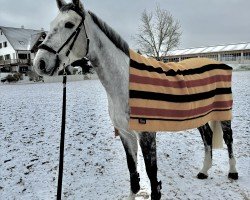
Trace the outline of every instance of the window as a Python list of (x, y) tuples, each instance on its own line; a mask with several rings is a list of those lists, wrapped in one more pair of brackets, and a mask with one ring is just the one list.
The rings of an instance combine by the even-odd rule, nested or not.
[(197, 58), (199, 56), (184, 56), (180, 58), (182, 59), (180, 60), (184, 60), (193, 58)]
[(0, 50), (2, 47), (2, 43), (0, 43)]
[(218, 55), (216, 54), (203, 54), (205, 55), (200, 55), (201, 58), (207, 58), (211, 59), (218, 60)]
[(246, 60), (250, 60), (250, 52), (245, 52), (244, 55), (244, 59)]
[(19, 41), (19, 44), (24, 45), (25, 45), (24, 41)]
[(2, 30), (1, 32), (0, 30), (1, 34), (2, 36), (3, 34)]
[(7, 42), (4, 42), (3, 45), (5, 47), (7, 47)]
[(27, 54), (18, 54), (18, 58), (21, 59), (27, 59)]
[(167, 57), (169, 58), (165, 58), (164, 57), (163, 62), (167, 63), (168, 62), (179, 62), (179, 57)]
[(10, 60), (10, 54), (6, 54), (8, 55), (5, 55), (5, 60)]
[(0, 56), (0, 61), (5, 59), (4, 58), (3, 56)]
[(27, 66), (23, 66), (21, 67), (20, 67), (19, 71), (25, 73), (23, 72), (27, 72), (28, 71), (28, 67)]
[(221, 60), (224, 61), (235, 61), (240, 59), (241, 55), (240, 53), (232, 53), (230, 54), (222, 54), (221, 56)]

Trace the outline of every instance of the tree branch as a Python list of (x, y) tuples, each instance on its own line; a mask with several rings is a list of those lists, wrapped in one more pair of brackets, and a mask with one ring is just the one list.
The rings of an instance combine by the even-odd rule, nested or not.
[(154, 13), (148, 13), (145, 9), (143, 12), (141, 18), (141, 24), (139, 28), (139, 33), (136, 37), (137, 42), (140, 47), (140, 50), (148, 55), (153, 56), (159, 60), (161, 55), (166, 55), (168, 51), (178, 46), (180, 42), (181, 32), (180, 30), (181, 28), (179, 21), (175, 20), (171, 14), (166, 10), (162, 9), (157, 5)]

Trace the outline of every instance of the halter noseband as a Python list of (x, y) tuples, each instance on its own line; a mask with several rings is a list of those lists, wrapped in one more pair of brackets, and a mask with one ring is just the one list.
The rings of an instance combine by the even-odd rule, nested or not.
[(76, 41), (79, 35), (81, 30), (81, 27), (83, 24), (84, 28), (84, 29), (87, 40), (86, 54), (85, 57), (88, 53), (89, 49), (89, 39), (86, 31), (85, 24), (84, 25), (85, 18), (84, 14), (80, 12), (73, 9), (71, 10), (75, 11), (78, 15), (80, 15), (82, 19), (80, 23), (76, 29), (65, 42), (57, 51), (50, 47), (45, 44), (41, 44), (38, 48), (38, 49), (42, 49), (47, 51), (56, 55), (56, 63), (54, 68), (51, 73), (51, 77), (52, 76), (57, 68), (59, 68), (60, 63), (59, 54), (62, 50), (72, 39), (73, 37), (73, 40), (66, 53), (66, 57), (68, 57), (70, 53), (73, 48)]

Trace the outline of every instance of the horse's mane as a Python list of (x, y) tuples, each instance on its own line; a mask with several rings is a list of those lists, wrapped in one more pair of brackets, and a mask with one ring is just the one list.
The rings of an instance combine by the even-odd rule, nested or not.
[[(105, 35), (110, 39), (115, 46), (129, 56), (129, 46), (125, 40), (115, 31), (108, 25), (102, 20), (93, 13), (90, 11), (88, 11), (88, 12), (96, 25), (100, 28)], [(65, 5), (60, 9), (62, 11), (73, 10), (80, 14), (82, 16), (84, 15), (83, 11), (80, 11), (74, 4), (70, 3)]]
[(88, 11), (90, 15), (95, 23), (102, 31), (113, 43), (113, 44), (127, 55), (129, 56), (129, 46), (127, 42), (115, 31), (107, 24), (93, 13), (90, 11)]

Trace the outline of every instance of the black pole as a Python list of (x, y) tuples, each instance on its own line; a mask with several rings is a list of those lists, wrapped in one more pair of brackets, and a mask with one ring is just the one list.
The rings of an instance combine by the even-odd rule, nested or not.
[(61, 133), (60, 149), (59, 166), (58, 182), (57, 193), (57, 200), (61, 200), (62, 193), (62, 189), (63, 171), (64, 153), (64, 149), (65, 133), (66, 115), (66, 87), (67, 77), (64, 73), (63, 80), (63, 97), (62, 112), (62, 116)]

